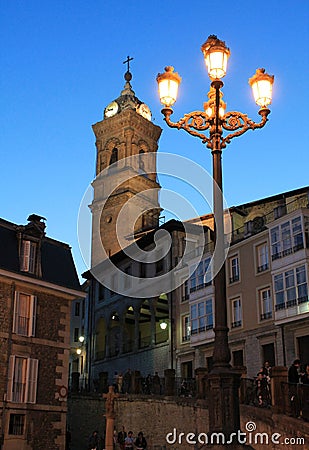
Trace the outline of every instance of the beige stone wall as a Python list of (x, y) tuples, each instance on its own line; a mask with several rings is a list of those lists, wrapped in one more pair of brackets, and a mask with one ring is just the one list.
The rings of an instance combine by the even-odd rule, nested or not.
[[(168, 450), (195, 450), (195, 445), (186, 443), (185, 437), (189, 433), (208, 433), (208, 410), (203, 400), (198, 406), (194, 400), (183, 401), (152, 399), (142, 400), (118, 399), (116, 403), (116, 430), (120, 429), (123, 424), (127, 431), (131, 428), (135, 436), (139, 431), (143, 431), (148, 443), (149, 450), (164, 448)], [(255, 422), (256, 430), (252, 432), (246, 432), (247, 442), (251, 439), (254, 450), (277, 449), (279, 446), (271, 442), (272, 439), (280, 441), (280, 447), (285, 450), (293, 449), (304, 450), (308, 448), (309, 436), (309, 425), (305, 422), (285, 416), (274, 414), (269, 410), (246, 406), (241, 406), (241, 426), (242, 432), (246, 431), (246, 424)], [(166, 439), (167, 433), (172, 433), (175, 428), (177, 440), (175, 444), (167, 444)], [(284, 445), (284, 440), (288, 439), (293, 443), (296, 438), (305, 438), (305, 444), (295, 445)], [(266, 433), (263, 437), (265, 443), (268, 438), (268, 445), (262, 444), (259, 433)], [(185, 436), (179, 436), (182, 431)]]
[[(116, 420), (115, 427), (118, 432), (124, 424), (126, 431), (132, 430), (135, 436), (142, 430), (148, 442), (148, 450), (195, 450), (194, 445), (185, 442), (185, 436), (189, 433), (208, 433), (208, 410), (204, 400), (200, 400), (198, 404), (195, 399), (187, 399), (136, 397), (122, 397), (115, 401)], [(251, 439), (251, 446), (256, 450), (275, 450), (279, 448), (285, 450), (308, 450), (309, 434), (309, 424), (301, 420), (282, 415), (273, 414), (271, 410), (267, 409), (241, 405), (241, 431), (246, 433), (247, 444)], [(84, 450), (88, 435), (96, 428), (101, 436), (105, 431), (104, 403), (101, 397), (76, 397), (69, 399), (69, 412), (68, 423), (71, 424), (73, 450)], [(166, 433), (172, 433), (176, 430), (177, 443), (169, 445), (166, 441)], [(305, 444), (292, 445), (297, 438), (305, 438)], [(249, 421), (256, 431), (246, 432), (246, 425), (249, 429)], [(280, 444), (271, 443), (272, 438), (278, 440)], [(264, 444), (261, 444), (261, 433), (267, 433), (263, 435)], [(283, 443), (287, 439), (291, 441), (289, 445)], [(265, 439), (268, 439), (268, 445), (265, 444)], [(179, 435), (185, 433), (184, 437)], [(212, 448), (216, 448), (215, 444)]]
[[(148, 444), (149, 449), (154, 449), (158, 446), (168, 445), (165, 438), (167, 434), (173, 432), (174, 428), (179, 432), (189, 433), (197, 430), (207, 432), (208, 426), (208, 409), (197, 406), (194, 406), (194, 400), (182, 401), (149, 398), (144, 400), (131, 402), (129, 398), (118, 399), (116, 403), (116, 419), (115, 424), (118, 431), (124, 425), (127, 431), (132, 430), (136, 437), (139, 431), (143, 432)], [(168, 446), (173, 450), (180, 446)], [(184, 445), (180, 447), (186, 449)], [(187, 448), (193, 449), (193, 446)]]

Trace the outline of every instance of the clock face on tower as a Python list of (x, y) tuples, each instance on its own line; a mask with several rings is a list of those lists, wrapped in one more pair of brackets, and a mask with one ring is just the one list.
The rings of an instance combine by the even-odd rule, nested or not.
[(146, 104), (142, 103), (142, 105), (141, 103), (137, 109), (137, 112), (142, 116), (148, 120), (151, 121), (151, 116), (152, 116), (151, 112), (149, 108)]
[(113, 101), (106, 107), (104, 113), (104, 117), (108, 118), (114, 116), (118, 111), (118, 107), (119, 109), (118, 103), (115, 101)]

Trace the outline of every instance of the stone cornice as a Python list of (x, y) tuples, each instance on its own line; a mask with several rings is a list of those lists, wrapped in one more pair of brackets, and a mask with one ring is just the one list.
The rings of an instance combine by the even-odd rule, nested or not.
[(155, 125), (151, 122), (141, 116), (133, 110), (125, 110), (120, 113), (116, 115), (111, 118), (105, 119), (97, 123), (92, 126), (94, 132), (97, 138), (101, 138), (102, 134), (115, 133), (115, 129), (120, 130), (126, 131), (126, 128), (132, 128), (138, 131), (143, 135), (148, 137), (156, 141), (158, 140), (161, 134), (162, 130), (159, 126)]
[(85, 298), (87, 295), (87, 293), (59, 285), (49, 282), (44, 281), (37, 278), (31, 278), (21, 274), (8, 271), (4, 270), (5, 269), (0, 269), (0, 278), (4, 278), (7, 280), (12, 280), (21, 282), (33, 286), (34, 289), (40, 288), (44, 288), (53, 290), (58, 292), (64, 295), (67, 295), (71, 300), (79, 298)]

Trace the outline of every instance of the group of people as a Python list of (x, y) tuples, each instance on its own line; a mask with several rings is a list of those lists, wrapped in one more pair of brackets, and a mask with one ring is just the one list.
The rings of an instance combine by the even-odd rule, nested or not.
[(271, 404), (270, 378), (271, 374), (271, 369), (270, 365), (268, 361), (266, 361), (263, 366), (257, 374), (255, 382), (256, 385), (255, 400), (256, 405), (260, 407), (269, 407)]
[[(132, 393), (132, 374), (131, 369), (127, 369), (124, 375), (120, 372), (115, 371), (114, 374), (112, 383), (114, 388), (114, 392), (122, 394), (128, 394)], [(140, 391), (145, 394), (151, 394), (160, 395), (162, 392), (162, 387), (160, 377), (157, 371), (154, 375), (149, 374), (145, 377), (141, 377), (139, 381), (140, 383)]]
[[(114, 449), (125, 450), (147, 450), (147, 442), (141, 430), (135, 439), (132, 431), (126, 432), (124, 425), (118, 435), (115, 429), (114, 434)], [(104, 448), (104, 440), (100, 438), (100, 437), (97, 431), (93, 431), (93, 432), (89, 438), (88, 443), (88, 450), (100, 450)]]
[(115, 438), (115, 448), (118, 443), (118, 445), (120, 450), (145, 450), (147, 447), (147, 442), (144, 436), (142, 431), (139, 432), (136, 438), (135, 439), (132, 431), (127, 432), (126, 434), (125, 428), (123, 425), (122, 429)]

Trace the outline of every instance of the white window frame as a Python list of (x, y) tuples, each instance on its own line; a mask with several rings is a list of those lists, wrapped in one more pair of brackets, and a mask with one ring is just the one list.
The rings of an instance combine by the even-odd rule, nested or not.
[[(213, 329), (214, 325), (214, 316), (213, 299), (211, 298), (205, 300), (205, 315), (206, 321), (205, 319), (206, 326), (206, 331), (210, 330), (208, 329)], [(207, 306), (208, 306), (211, 305), (211, 312), (208, 312), (207, 310)]]
[(271, 254), (272, 260), (275, 260), (288, 255), (301, 249), (304, 248), (305, 243), (304, 226), (302, 216), (297, 216), (290, 219), (277, 226), (270, 229)]
[[(231, 300), (231, 314), (232, 320), (231, 327), (234, 328), (238, 328), (242, 326), (242, 304), (240, 296)], [(236, 308), (235, 306), (236, 304)]]
[(256, 249), (257, 261), (257, 273), (259, 273), (264, 272), (264, 271), (269, 269), (269, 254), (268, 245), (267, 241), (257, 245)]
[(27, 336), (35, 336), (36, 319), (37, 301), (36, 296), (21, 292), (15, 290), (14, 304), (13, 333), (20, 335)]
[[(303, 264), (298, 266), (284, 271), (279, 273), (275, 274), (273, 280), (274, 291), (275, 305), (275, 310), (279, 310), (288, 307), (294, 306), (297, 304), (302, 303), (308, 300), (308, 282), (307, 278), (306, 265)], [(304, 286), (306, 291), (306, 295), (304, 296), (300, 294), (301, 290), (301, 286)], [(304, 279), (300, 281), (299, 274), (304, 272)], [(279, 294), (283, 301), (277, 302), (277, 298), (279, 298)], [(280, 289), (278, 289), (278, 282), (280, 282)]]
[(181, 301), (183, 302), (189, 300), (189, 291), (190, 293), (189, 286), (189, 280), (185, 280), (181, 286)]
[(268, 286), (263, 288), (259, 289), (258, 294), (259, 298), (260, 310), (260, 319), (261, 321), (265, 320), (270, 319), (272, 318), (273, 308), (271, 290), (270, 286)]
[(234, 283), (240, 281), (240, 272), (239, 255), (238, 254), (231, 256), (229, 259), (229, 275), (230, 273), (229, 281), (230, 283)]
[(189, 280), (190, 282), (190, 292), (194, 292), (203, 288), (211, 284), (212, 282), (212, 272), (211, 257), (208, 257), (203, 260), (199, 262), (199, 264), (191, 267), (190, 270), (191, 275)]
[[(214, 316), (213, 299), (209, 298), (204, 300), (197, 302), (192, 305), (190, 309), (190, 314), (191, 334), (196, 334), (207, 331), (213, 329), (214, 325)], [(211, 306), (211, 312), (207, 312), (207, 307)], [(196, 312), (193, 317), (192, 313), (194, 308)]]
[(7, 397), (8, 401), (16, 403), (36, 403), (37, 393), (38, 367), (38, 359), (34, 359), (27, 357), (15, 355), (11, 355), (9, 362), (8, 388)]
[(191, 331), (191, 326), (190, 315), (188, 314), (183, 316), (182, 317), (182, 342), (186, 342), (190, 341)]
[(33, 273), (35, 273), (36, 261), (37, 243), (30, 240), (23, 239), (21, 243), (20, 265), (20, 270), (24, 272)]

